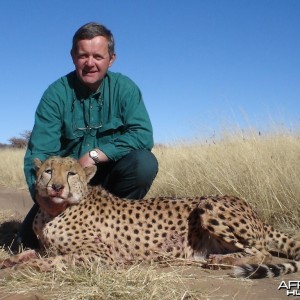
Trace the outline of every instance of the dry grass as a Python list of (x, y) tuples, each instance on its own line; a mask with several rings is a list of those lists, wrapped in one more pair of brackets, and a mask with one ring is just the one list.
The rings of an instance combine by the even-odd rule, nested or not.
[(24, 150), (20, 149), (0, 149), (0, 187), (3, 186), (15, 188), (28, 188), (25, 182), (25, 178), (23, 172), (23, 166)]
[(225, 135), (217, 141), (184, 143), (173, 146), (156, 148), (155, 153), (159, 159), (160, 169), (157, 179), (149, 192), (151, 196), (160, 195), (184, 196), (207, 195), (217, 194), (224, 195), (235, 195), (243, 198), (250, 202), (260, 213), (265, 220), (273, 224), (282, 225), (286, 227), (299, 227), (300, 213), (299, 203), (300, 195), (300, 186), (299, 182), (300, 174), (300, 135), (284, 132), (274, 133), (264, 136), (254, 132), (245, 133), (240, 132)]
[(189, 291), (186, 287), (187, 282), (194, 279), (187, 276), (182, 276), (179, 271), (172, 271), (162, 272), (152, 266), (142, 266), (136, 265), (128, 269), (118, 269), (116, 270), (108, 269), (102, 266), (93, 269), (75, 268), (70, 268), (66, 271), (56, 271), (52, 273), (38, 273), (32, 270), (21, 273), (15, 273), (10, 276), (0, 280), (0, 286), (5, 287), (4, 291), (13, 291), (14, 294), (24, 295), (30, 293), (43, 295), (46, 299), (65, 300), (77, 299), (106, 300), (112, 299), (125, 300), (130, 300), (157, 299), (161, 300), (190, 299), (199, 299), (204, 295), (205, 291)]
[[(300, 209), (298, 204), (300, 197), (300, 186), (299, 182), (300, 174), (300, 135), (286, 131), (277, 131), (264, 136), (253, 131), (246, 134), (242, 132), (227, 133), (217, 140), (203, 141), (194, 141), (187, 143), (179, 143), (169, 146), (159, 146), (153, 149), (159, 161), (160, 171), (150, 191), (148, 196), (166, 195), (171, 196), (188, 196), (218, 194), (227, 194), (240, 196), (253, 204), (267, 222), (275, 225), (286, 231), (295, 231), (299, 226)], [(96, 270), (82, 269), (73, 269), (63, 273), (59, 272), (40, 275), (32, 272), (22, 276), (16, 275), (8, 279), (0, 279), (0, 286), (7, 291), (12, 289), (21, 293), (31, 291), (40, 291), (43, 295), (47, 290), (48, 299), (201, 299), (208, 292), (203, 290), (191, 293), (185, 284), (186, 280), (177, 271), (161, 272), (154, 267), (134, 266), (130, 269), (116, 271), (100, 268)], [(14, 151), (0, 150), (0, 185), (21, 188), (25, 187), (22, 167), (24, 151), (18, 150)], [(11, 164), (12, 160), (19, 162)]]

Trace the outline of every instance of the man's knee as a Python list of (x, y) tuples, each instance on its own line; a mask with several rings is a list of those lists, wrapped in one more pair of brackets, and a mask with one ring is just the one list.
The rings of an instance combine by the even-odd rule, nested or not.
[(129, 172), (134, 172), (133, 176), (137, 179), (136, 180), (137, 185), (149, 184), (149, 180), (150, 181), (150, 185), (154, 179), (155, 178), (158, 171), (158, 163), (156, 158), (153, 153), (147, 150), (135, 150), (130, 153), (126, 158), (129, 170)]
[(158, 164), (157, 160), (153, 154), (149, 151), (145, 150), (134, 150), (117, 162), (110, 175), (108, 184), (107, 184), (106, 188), (114, 194), (114, 195), (131, 199), (140, 199), (144, 197), (150, 188), (155, 177), (158, 171)]

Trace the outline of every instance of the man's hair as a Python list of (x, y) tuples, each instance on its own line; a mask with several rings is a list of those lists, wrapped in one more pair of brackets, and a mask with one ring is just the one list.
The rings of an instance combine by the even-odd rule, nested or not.
[(108, 52), (111, 58), (115, 53), (114, 50), (115, 44), (113, 35), (111, 31), (103, 25), (100, 24), (95, 22), (91, 22), (84, 25), (78, 29), (75, 33), (73, 37), (72, 44), (72, 49), (71, 51), (75, 53), (77, 50), (77, 42), (81, 40), (88, 39), (92, 39), (97, 36), (103, 36), (107, 39), (108, 43)]

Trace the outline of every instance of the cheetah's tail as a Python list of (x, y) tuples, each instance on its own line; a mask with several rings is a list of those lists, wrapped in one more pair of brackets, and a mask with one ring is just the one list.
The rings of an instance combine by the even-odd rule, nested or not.
[(277, 277), (286, 274), (298, 272), (300, 269), (300, 262), (296, 261), (291, 261), (286, 263), (278, 264), (264, 264), (260, 265), (256, 264), (248, 264), (237, 266), (234, 267), (232, 276), (238, 278), (246, 278), (255, 279), (268, 278)]

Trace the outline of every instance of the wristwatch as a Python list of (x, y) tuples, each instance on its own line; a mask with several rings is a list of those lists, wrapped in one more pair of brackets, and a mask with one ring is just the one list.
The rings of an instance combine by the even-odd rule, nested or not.
[(93, 159), (96, 164), (100, 163), (99, 155), (97, 151), (96, 150), (92, 150), (90, 151), (89, 152), (89, 156)]

